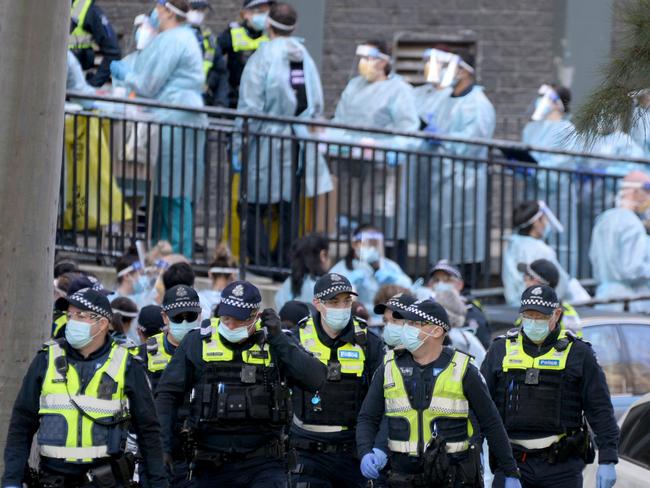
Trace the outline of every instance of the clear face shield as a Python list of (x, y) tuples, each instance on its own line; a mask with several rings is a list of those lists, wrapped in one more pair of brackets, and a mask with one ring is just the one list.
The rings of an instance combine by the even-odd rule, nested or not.
[(379, 262), (384, 256), (384, 235), (380, 231), (373, 230), (358, 232), (354, 237), (353, 242), (360, 247), (357, 248), (357, 255), (360, 261), (370, 264)]
[(557, 92), (550, 86), (546, 84), (540, 86), (538, 92), (538, 96), (535, 103), (533, 112), (531, 116), (531, 120), (536, 121), (541, 121), (546, 119), (554, 109), (557, 109), (564, 113), (564, 107)]
[[(616, 196), (616, 207), (633, 207), (642, 220), (646, 221), (650, 221), (650, 183), (646, 183), (638, 181), (622, 181)], [(633, 194), (637, 190), (644, 190), (645, 199), (642, 202), (635, 198)]]
[(458, 81), (458, 73), (461, 68), (473, 74), (474, 70), (469, 64), (465, 63), (459, 55), (452, 53), (436, 49), (430, 49), (425, 51), (425, 63), (424, 72), (426, 81), (441, 89), (455, 86)]
[(356, 51), (356, 55), (358, 59), (357, 64), (357, 73), (371, 83), (375, 81), (384, 74), (384, 62), (390, 62), (390, 56), (382, 52), (376, 47), (369, 45), (358, 45)]
[(538, 203), (539, 208), (538, 212), (525, 222), (518, 226), (517, 229), (520, 229), (528, 227), (544, 216), (547, 218), (550, 228), (558, 233), (564, 233), (564, 227), (544, 201), (539, 200)]

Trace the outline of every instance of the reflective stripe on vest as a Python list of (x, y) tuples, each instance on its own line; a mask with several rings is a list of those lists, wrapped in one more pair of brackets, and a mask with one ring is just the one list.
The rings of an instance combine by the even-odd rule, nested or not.
[(204, 73), (206, 76), (212, 67), (215, 54), (216, 50), (213, 33), (210, 28), (206, 28), (201, 31), (203, 42), (203, 65)]
[[(66, 435), (60, 439), (65, 445), (39, 444), (41, 455), (65, 460), (69, 462), (89, 463), (98, 458), (107, 457), (107, 445), (93, 445), (93, 420), (110, 419), (128, 410), (128, 400), (124, 392), (126, 367), (129, 354), (126, 348), (113, 343), (107, 359), (95, 372), (82, 393), (79, 376), (73, 364), (69, 364), (65, 379), (57, 370), (56, 365), (57, 358), (65, 357), (66, 353), (57, 342), (52, 341), (47, 344), (48, 356), (48, 367), (43, 382), (40, 399), (39, 415), (41, 416), (41, 429), (50, 433), (47, 423), (53, 421), (54, 416), (62, 416), (66, 422)], [(99, 390), (103, 375), (108, 375), (117, 385), (116, 390), (109, 399), (99, 399)], [(84, 410), (90, 418), (82, 415), (70, 400), (70, 397)]]
[(230, 28), (232, 46), (234, 52), (249, 51), (256, 51), (262, 43), (269, 41), (269, 36), (263, 35), (256, 39), (251, 38), (244, 27), (238, 26)]
[(163, 371), (172, 359), (172, 355), (167, 352), (164, 346), (164, 333), (161, 332), (149, 338), (146, 343), (147, 353), (147, 367), (150, 372), (154, 372)]
[[(542, 370), (553, 370), (557, 371), (565, 369), (568, 356), (573, 343), (569, 341), (568, 346), (561, 352), (552, 347), (548, 352), (541, 356), (534, 358), (525, 353), (523, 346), (521, 331), (515, 338), (506, 338), (506, 351), (502, 363), (502, 369), (505, 373), (510, 370), (524, 370), (532, 368)], [(566, 339), (566, 329), (562, 329), (557, 340)]]
[(84, 25), (88, 11), (93, 3), (93, 0), (75, 0), (71, 8), (71, 19), (76, 24), (74, 29), (69, 36), (69, 43), (68, 48), (72, 50), (78, 50), (92, 48), (92, 43), (93, 39), (91, 34), (84, 29)]
[(67, 316), (65, 313), (59, 317), (54, 321), (54, 326), (55, 324), (54, 330), (52, 334), (52, 337), (57, 337), (60, 333), (63, 327), (65, 327), (67, 323)]
[[(209, 340), (203, 340), (202, 353), (202, 359), (206, 362), (212, 362), (221, 361), (226, 362), (233, 361), (234, 357), (234, 352), (222, 343), (218, 332), (219, 318), (211, 318), (210, 325), (212, 332)], [(249, 349), (241, 351), (242, 361), (247, 364), (269, 367), (272, 362), (270, 351), (262, 348), (259, 344), (255, 344)], [(261, 330), (261, 324), (258, 320), (256, 324), (256, 330)]]
[(579, 315), (573, 306), (568, 303), (562, 302), (562, 317), (560, 322), (561, 326), (568, 330), (572, 332), (582, 339), (583, 333), (581, 321)]
[[(363, 348), (357, 344), (348, 343), (337, 349), (337, 360), (341, 365), (341, 374), (353, 374), (358, 377), (362, 376), (364, 370), (365, 356)], [(300, 341), (303, 347), (321, 361), (323, 364), (328, 365), (331, 358), (331, 349), (319, 340), (315, 325), (312, 317), (299, 329), (300, 337)], [(357, 321), (353, 320), (355, 336), (359, 334), (366, 334), (366, 330), (360, 327)]]
[[(462, 381), (470, 361), (470, 356), (456, 350), (449, 364), (437, 377), (429, 407), (421, 412), (413, 408), (408, 397), (402, 374), (395, 360), (394, 351), (388, 351), (384, 359), (384, 383), (385, 415), (394, 418), (403, 418), (409, 423), (409, 441), (394, 440), (389, 438), (388, 443), (389, 449), (394, 452), (416, 456), (420, 455), (419, 449), (424, 448), (432, 437), (431, 425), (434, 420), (442, 418), (453, 419), (467, 419), (467, 439), (459, 442), (447, 442), (447, 452), (454, 453), (465, 451), (469, 446), (469, 439), (474, 432), (469, 418), (469, 408), (467, 399), (464, 394)], [(424, 438), (418, 438), (421, 430)]]

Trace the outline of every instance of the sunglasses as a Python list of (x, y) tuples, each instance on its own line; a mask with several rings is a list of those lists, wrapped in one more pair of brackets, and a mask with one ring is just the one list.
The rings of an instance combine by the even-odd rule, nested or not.
[(170, 321), (174, 323), (181, 323), (184, 321), (193, 322), (197, 320), (198, 318), (198, 313), (196, 312), (184, 312), (176, 315), (172, 317), (169, 317)]

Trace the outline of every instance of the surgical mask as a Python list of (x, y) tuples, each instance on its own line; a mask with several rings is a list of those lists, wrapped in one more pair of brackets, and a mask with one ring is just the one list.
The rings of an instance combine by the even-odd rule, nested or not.
[(538, 319), (522, 318), (522, 327), (523, 331), (528, 338), (532, 341), (536, 343), (541, 343), (550, 333), (549, 325), (549, 321), (545, 319)]
[(402, 327), (401, 336), (401, 342), (408, 351), (412, 353), (419, 349), (425, 341), (419, 338), (420, 331), (417, 327), (406, 325)]
[(455, 290), (454, 286), (452, 283), (448, 282), (438, 282), (434, 284), (433, 288), (436, 293), (441, 293), (447, 291), (451, 291)]
[(378, 60), (372, 59), (363, 58), (359, 60), (358, 69), (359, 74), (369, 82), (371, 83), (375, 81), (379, 78), (381, 73), (378, 70), (376, 66)]
[(550, 223), (547, 223), (544, 228), (543, 235), (543, 239), (549, 239), (552, 233), (552, 227)]
[(336, 331), (340, 331), (344, 329), (350, 321), (351, 315), (351, 308), (342, 308), (344, 309), (325, 307), (325, 320), (327, 325), (332, 329)]
[(380, 260), (380, 255), (379, 251), (376, 247), (372, 246), (361, 246), (359, 253), (360, 260), (369, 264), (375, 263)]
[(144, 292), (148, 289), (150, 285), (149, 280), (145, 275), (141, 275), (136, 279), (138, 280), (133, 281), (133, 294), (140, 294)]
[(81, 349), (89, 344), (97, 334), (91, 336), (91, 329), (94, 324), (90, 324), (82, 321), (71, 319), (67, 320), (65, 332), (65, 338), (69, 345), (75, 349)]
[(250, 18), (249, 22), (249, 26), (256, 31), (261, 32), (265, 30), (266, 26), (266, 22), (268, 17), (268, 13), (257, 13)]
[(126, 333), (126, 337), (132, 341), (136, 346), (141, 345), (142, 341), (137, 331), (137, 327), (133, 322)]
[(198, 327), (199, 320), (191, 321), (184, 320), (180, 323), (170, 322), (169, 330), (173, 337), (179, 342), (181, 342), (188, 332)]
[(151, 25), (155, 30), (159, 31), (160, 29), (160, 22), (157, 9), (154, 9), (150, 15), (150, 17), (149, 21)]
[(219, 334), (230, 343), (236, 344), (248, 339), (249, 335), (248, 331), (249, 325), (245, 326), (239, 327), (233, 330), (229, 328), (222, 322), (220, 322), (218, 328)]
[(205, 18), (205, 12), (204, 12), (197, 10), (190, 10), (187, 14), (187, 20), (191, 25), (196, 26), (200, 26), (203, 22)]
[(398, 324), (389, 322), (384, 326), (383, 333), (383, 339), (386, 344), (391, 347), (396, 347), (402, 344), (401, 339), (402, 330), (403, 326)]

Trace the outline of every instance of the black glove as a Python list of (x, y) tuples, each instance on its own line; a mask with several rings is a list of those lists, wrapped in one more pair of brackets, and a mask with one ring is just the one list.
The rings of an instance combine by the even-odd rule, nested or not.
[(163, 463), (168, 473), (168, 475), (172, 476), (175, 474), (174, 471), (174, 461), (172, 455), (169, 453), (163, 453)]
[(282, 323), (280, 318), (278, 314), (271, 308), (267, 308), (262, 312), (261, 317), (261, 325), (267, 330), (269, 335), (276, 336), (282, 333)]

